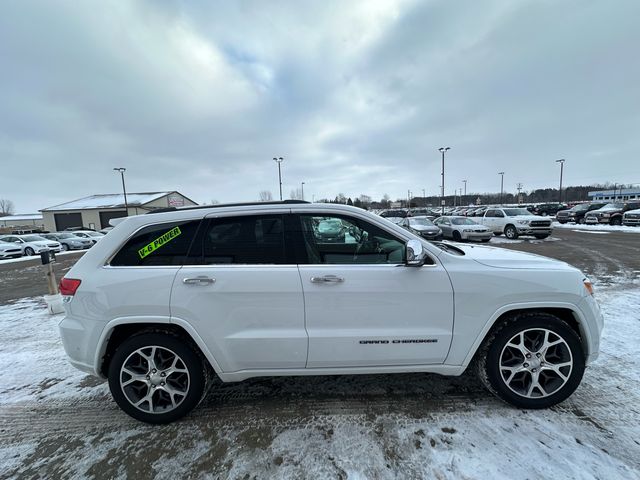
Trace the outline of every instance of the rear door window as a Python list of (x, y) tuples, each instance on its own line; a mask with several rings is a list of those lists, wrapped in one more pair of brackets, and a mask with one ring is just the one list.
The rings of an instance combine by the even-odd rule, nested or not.
[(201, 220), (190, 220), (190, 221), (163, 223), (145, 227), (134, 234), (113, 258), (110, 263), (111, 266), (135, 266), (139, 267), (150, 266), (179, 266), (184, 263)]
[(234, 217), (214, 218), (206, 220), (198, 239), (189, 257), (188, 264), (213, 265), (226, 265), (230, 264), (259, 265), (288, 264), (285, 247), (284, 232), (284, 221), (282, 215), (251, 215)]

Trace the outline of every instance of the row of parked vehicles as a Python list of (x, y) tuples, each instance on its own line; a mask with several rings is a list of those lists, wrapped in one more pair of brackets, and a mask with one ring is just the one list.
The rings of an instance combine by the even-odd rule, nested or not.
[(24, 256), (29, 256), (38, 255), (45, 251), (52, 251), (58, 253), (62, 251), (77, 250), (81, 250), (90, 248), (98, 242), (104, 235), (104, 233), (88, 230), (77, 230), (73, 231), (19, 235), (20, 234), (0, 235), (0, 259), (17, 258)]
[(564, 224), (571, 222), (579, 224), (596, 225), (604, 224), (613, 225), (640, 226), (640, 200), (632, 200), (625, 202), (595, 202), (578, 204), (569, 209), (558, 212), (556, 216), (557, 221)]
[(482, 207), (462, 207), (445, 209), (445, 214), (427, 209), (399, 210), (390, 210), (380, 213), (383, 217), (429, 240), (436, 240), (447, 238), (456, 241), (474, 241), (489, 242), (492, 236), (498, 236), (503, 234), (510, 239), (516, 239), (520, 236), (527, 235), (540, 239), (547, 238), (552, 232), (552, 217), (542, 217), (534, 214), (525, 207), (502, 207), (484, 206)]

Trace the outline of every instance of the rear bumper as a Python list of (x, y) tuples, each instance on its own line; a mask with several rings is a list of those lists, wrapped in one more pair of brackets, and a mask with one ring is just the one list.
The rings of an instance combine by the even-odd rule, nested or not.
[(59, 324), (59, 331), (65, 351), (71, 364), (80, 370), (89, 374), (99, 376), (96, 368), (95, 361), (96, 351), (99, 339), (105, 325), (99, 323), (76, 319), (67, 314)]

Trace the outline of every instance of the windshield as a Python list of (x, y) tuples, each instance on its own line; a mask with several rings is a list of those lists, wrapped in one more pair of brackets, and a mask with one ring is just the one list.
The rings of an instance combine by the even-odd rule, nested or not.
[(603, 210), (615, 210), (624, 208), (624, 204), (622, 203), (610, 203), (601, 208)]
[(504, 209), (505, 214), (510, 217), (521, 216), (529, 216), (532, 214), (527, 209), (521, 208), (512, 208), (510, 209)]
[(434, 225), (429, 219), (423, 218), (410, 218), (408, 223), (412, 226), (432, 226)]
[(63, 234), (57, 234), (52, 236), (63, 239), (66, 238), (72, 238), (77, 236), (69, 233), (61, 233)]
[(47, 241), (48, 240), (44, 238), (36, 235), (30, 235), (22, 237), (21, 237), (24, 241), (29, 242)]
[(455, 218), (451, 219), (453, 225), (477, 225), (477, 223), (467, 218)]
[(330, 219), (328, 220), (323, 220), (319, 223), (318, 227), (318, 231), (323, 232), (339, 230), (342, 228), (342, 224), (340, 220), (336, 219)]

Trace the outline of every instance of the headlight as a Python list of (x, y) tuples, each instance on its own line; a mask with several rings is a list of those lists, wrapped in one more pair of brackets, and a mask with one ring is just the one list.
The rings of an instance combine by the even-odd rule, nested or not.
[(470, 233), (474, 231), (475, 230), (469, 229), (463, 229), (463, 232), (468, 233)]
[(524, 225), (528, 225), (529, 224), (529, 220), (518, 220), (517, 223)]

